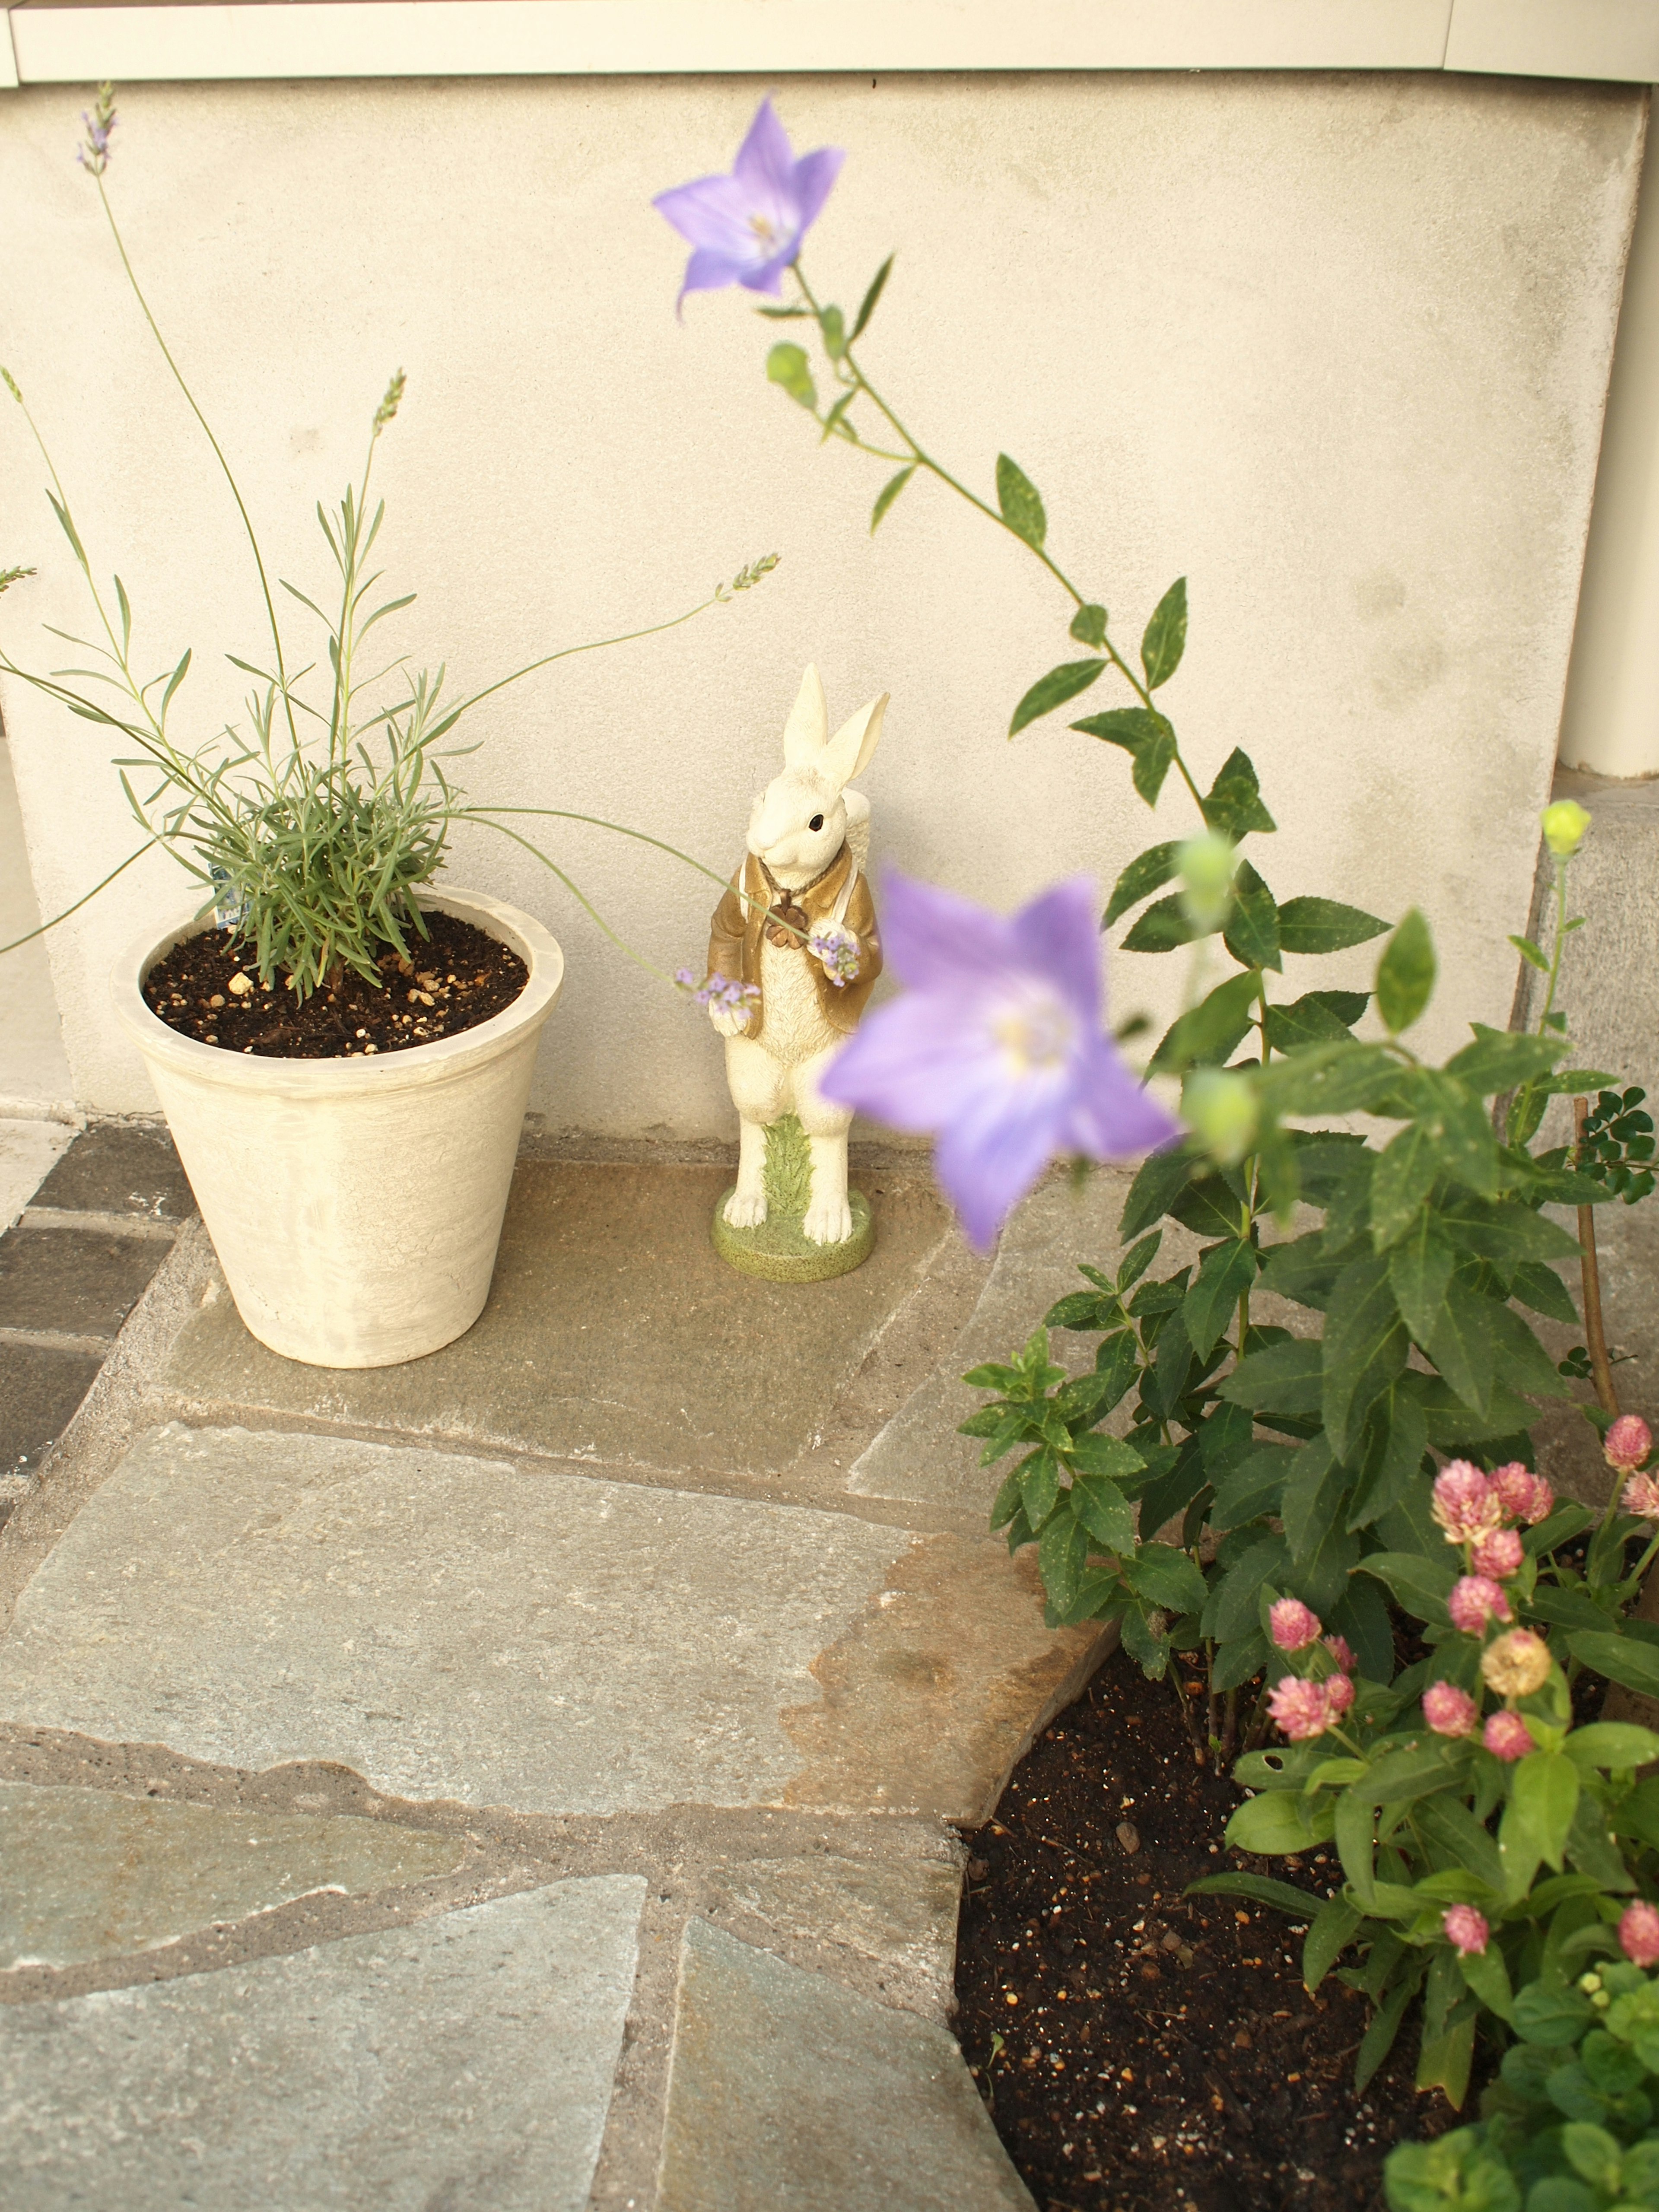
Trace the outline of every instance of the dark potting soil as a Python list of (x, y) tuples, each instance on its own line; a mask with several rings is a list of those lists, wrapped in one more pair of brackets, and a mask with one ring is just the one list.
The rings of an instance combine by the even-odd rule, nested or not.
[(424, 940), (410, 933), (409, 958), (387, 947), (379, 957), (380, 988), (348, 969), (300, 1005), (279, 977), (274, 988), (261, 985), (251, 945), (226, 930), (210, 929), (183, 942), (150, 969), (143, 987), (145, 1001), (160, 1018), (181, 1034), (226, 1050), (268, 1057), (316, 1059), (380, 1054), (405, 1049), (473, 1028), (513, 1005), (528, 982), (527, 964), (511, 949), (461, 919), (429, 908)]
[(1224, 1896), (1182, 1897), (1189, 1881), (1226, 1869), (1267, 1873), (1322, 1899), (1340, 1878), (1332, 1854), (1271, 1862), (1227, 1850), (1221, 1835), (1240, 1795), (1225, 1778), (1197, 1765), (1170, 1685), (1152, 1683), (1119, 1650), (1017, 1768), (992, 1821), (975, 1833), (959, 1927), (956, 2030), (995, 2125), (1042, 2212), (1368, 2212), (1381, 2205), (1381, 2165), (1396, 2141), (1434, 2136), (1475, 2114), (1481, 2071), (1462, 2114), (1412, 2087), (1417, 2035), (1408, 2020), (1390, 2061), (1357, 2098), (1352, 2072), (1370, 2008), (1333, 1975), (1310, 1996), (1300, 1979), (1301, 1929), (1281, 1913)]

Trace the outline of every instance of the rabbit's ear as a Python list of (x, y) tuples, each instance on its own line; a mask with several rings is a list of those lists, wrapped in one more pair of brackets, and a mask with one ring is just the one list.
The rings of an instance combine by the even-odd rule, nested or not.
[(786, 725), (782, 744), (786, 767), (800, 769), (817, 765), (828, 738), (827, 707), (822, 683), (815, 665), (809, 665)]
[(884, 694), (851, 716), (826, 747), (818, 764), (818, 774), (839, 790), (864, 769), (874, 754), (881, 732), (884, 713), (890, 695)]

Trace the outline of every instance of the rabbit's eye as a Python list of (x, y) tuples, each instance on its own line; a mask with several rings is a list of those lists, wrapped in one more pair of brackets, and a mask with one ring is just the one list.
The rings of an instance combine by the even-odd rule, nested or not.
[(814, 832), (819, 831), (823, 828), (824, 817), (820, 813), (813, 816), (811, 819), (808, 826), (811, 830)]

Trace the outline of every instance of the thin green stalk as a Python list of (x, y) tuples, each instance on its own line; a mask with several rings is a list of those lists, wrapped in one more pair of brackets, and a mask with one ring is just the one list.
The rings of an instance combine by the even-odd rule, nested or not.
[(42, 936), (49, 930), (71, 916), (161, 840), (152, 836), (99, 883), (70, 906), (25, 935), (0, 947), (0, 957), (15, 951)]
[(567, 657), (653, 636), (678, 627), (717, 604), (724, 603), (719, 589), (708, 598), (682, 615), (639, 630), (560, 649), (516, 671), (477, 692), (450, 712), (433, 737), (439, 736), (483, 700), (530, 674)]

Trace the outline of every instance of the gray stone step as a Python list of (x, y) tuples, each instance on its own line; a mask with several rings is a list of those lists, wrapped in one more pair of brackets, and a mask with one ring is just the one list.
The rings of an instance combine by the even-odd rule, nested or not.
[(0, 1972), (27, 1965), (57, 1968), (157, 1948), (213, 1923), (233, 1923), (324, 1889), (361, 1894), (427, 1880), (454, 1870), (466, 1853), (462, 1838), (387, 1822), (213, 1808), (134, 1797), (107, 1790), (0, 1783)]
[(0, 2111), (6, 2114), (6, 2212), (584, 2212), (599, 2149), (634, 1982), (642, 1879), (619, 1875), (562, 1882), (416, 1923), (206, 1974), (0, 2010)]
[(952, 2038), (933, 2023), (884, 2006), (749, 1946), (701, 1920), (688, 1923), (682, 1948), (657, 2212), (1035, 2212), (1031, 2200), (1004, 2151)]

